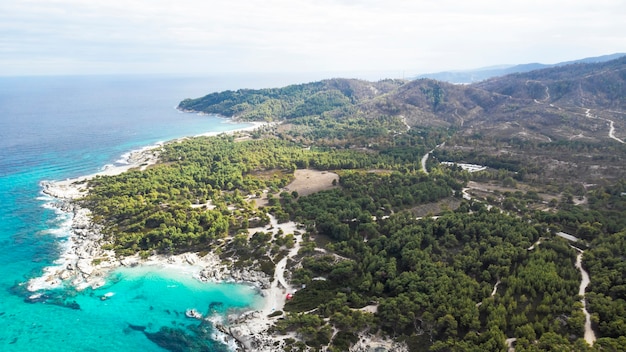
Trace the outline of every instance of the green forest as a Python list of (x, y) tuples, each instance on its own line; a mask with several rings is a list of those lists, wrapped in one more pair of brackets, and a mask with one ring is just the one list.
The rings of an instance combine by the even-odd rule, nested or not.
[[(143, 171), (135, 170), (115, 176), (100, 176), (89, 181), (90, 193), (79, 201), (105, 229), (106, 245), (120, 256), (212, 251), (231, 263), (273, 274), (275, 264), (293, 244), (293, 233), (275, 237), (261, 232), (248, 237), (246, 229), (270, 223), (268, 213), (281, 222), (299, 222), (303, 243), (297, 256), (288, 262), (291, 284), (303, 286), (286, 305), (271, 331), (278, 334), (294, 333), (299, 338), (285, 348), (294, 351), (316, 350), (345, 351), (365, 333), (380, 334), (405, 343), (411, 351), (508, 351), (507, 340), (518, 351), (626, 351), (626, 289), (624, 259), (626, 252), (626, 184), (623, 180), (585, 189), (572, 182), (545, 181), (536, 176), (542, 171), (537, 162), (507, 154), (496, 156), (475, 151), (435, 150), (424, 171), (419, 161), (426, 153), (455, 138), (455, 128), (407, 126), (400, 117), (382, 114), (374, 118), (360, 114), (356, 104), (366, 99), (366, 92), (341, 81), (326, 81), (277, 89), (228, 91), (181, 102), (181, 108), (257, 120), (281, 120), (285, 122), (246, 134), (191, 138), (165, 144), (160, 152), (160, 162)], [(332, 188), (304, 196), (284, 188), (294, 180), (294, 171), (302, 169), (330, 171), (340, 176)], [(575, 264), (580, 250), (591, 281), (585, 299), (597, 339), (592, 347), (583, 339), (585, 322), (579, 290), (581, 275)], [(488, 166), (488, 170), (475, 173), (438, 163), (443, 160), (470, 162)], [(500, 187), (488, 195), (463, 196), (470, 182)], [(585, 148), (581, 143), (559, 143), (550, 146), (533, 144), (540, 151)], [(394, 80), (379, 83), (377, 88), (392, 90), (400, 84)], [(580, 239), (572, 243), (556, 235), (562, 230)], [(267, 204), (258, 208), (253, 200), (267, 197)], [(586, 200), (582, 206), (574, 203), (578, 198)]]

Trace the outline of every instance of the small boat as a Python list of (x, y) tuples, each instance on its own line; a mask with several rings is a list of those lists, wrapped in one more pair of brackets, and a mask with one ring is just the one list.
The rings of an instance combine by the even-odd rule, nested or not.
[(187, 309), (185, 313), (186, 316), (190, 318), (201, 319), (203, 318), (202, 314), (197, 311), (198, 310), (191, 308), (193, 309)]
[(116, 293), (113, 292), (108, 292), (106, 293), (99, 298), (103, 301), (104, 301), (111, 297)]

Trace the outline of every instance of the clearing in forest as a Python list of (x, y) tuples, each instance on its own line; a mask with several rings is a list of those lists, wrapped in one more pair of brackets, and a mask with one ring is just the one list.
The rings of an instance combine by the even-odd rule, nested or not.
[(335, 173), (327, 171), (321, 171), (309, 169), (300, 169), (295, 171), (294, 176), (294, 181), (285, 187), (289, 191), (296, 191), (301, 196), (309, 195), (320, 191), (334, 188), (333, 181), (339, 182), (339, 176)]

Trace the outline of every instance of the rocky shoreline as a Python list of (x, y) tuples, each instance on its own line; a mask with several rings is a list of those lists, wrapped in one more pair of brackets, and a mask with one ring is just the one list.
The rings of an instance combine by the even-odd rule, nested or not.
[[(106, 165), (102, 171), (94, 174), (61, 181), (41, 181), (42, 193), (53, 198), (47, 205), (71, 217), (71, 227), (67, 236), (60, 244), (62, 248), (59, 259), (54, 262), (55, 265), (44, 268), (42, 276), (29, 280), (27, 287), (29, 291), (34, 292), (39, 290), (55, 288), (68, 283), (79, 291), (89, 287), (94, 288), (103, 286), (105, 277), (114, 269), (121, 266), (132, 266), (142, 264), (153, 265), (181, 263), (204, 263), (205, 268), (214, 266), (219, 262), (219, 258), (189, 258), (190, 254), (169, 257), (161, 256), (153, 256), (145, 260), (140, 259), (137, 255), (121, 259), (116, 258), (115, 253), (111, 250), (106, 250), (102, 248), (106, 242), (100, 227), (91, 221), (91, 214), (89, 210), (78, 206), (76, 200), (88, 194), (87, 182), (97, 176), (117, 175), (132, 169), (138, 169), (142, 170), (158, 162), (162, 144), (152, 146), (129, 152), (120, 166)], [(231, 274), (225, 268), (214, 272), (205, 271), (206, 279), (220, 281), (221, 279), (234, 282), (248, 282), (246, 274), (235, 272)], [(267, 125), (267, 123), (255, 123), (248, 127), (226, 133), (234, 133), (253, 130)], [(252, 280), (259, 279), (258, 275), (249, 274)]]
[[(118, 267), (133, 267), (141, 265), (164, 267), (184, 267), (184, 271), (191, 269), (194, 278), (203, 282), (224, 283), (238, 283), (252, 285), (258, 289), (260, 295), (267, 298), (273, 295), (270, 277), (263, 272), (244, 268), (234, 268), (226, 264), (216, 255), (212, 253), (201, 256), (196, 253), (187, 253), (169, 256), (155, 255), (143, 259), (136, 255), (118, 259), (113, 251), (103, 249), (103, 244), (108, 243), (102, 234), (101, 227), (91, 221), (90, 210), (81, 207), (74, 201), (86, 193), (85, 184), (86, 177), (81, 179), (42, 183), (44, 193), (55, 198), (51, 205), (59, 211), (71, 216), (71, 230), (64, 244), (64, 249), (55, 265), (45, 268), (42, 276), (30, 280), (26, 288), (33, 293), (32, 298), (36, 300), (41, 291), (66, 286), (74, 287), (78, 291), (90, 288), (95, 289), (105, 285), (107, 276)], [(212, 322), (217, 329), (236, 341), (239, 350), (250, 351), (275, 351), (277, 340), (279, 345), (285, 338), (270, 336), (267, 331), (272, 323), (266, 312), (275, 309), (270, 307), (268, 301), (262, 310), (252, 310), (227, 316), (224, 322)], [(282, 289), (277, 295), (283, 295)]]
[(60, 181), (41, 181), (43, 194), (54, 198), (47, 205), (70, 217), (71, 227), (67, 236), (60, 244), (62, 248), (59, 258), (54, 263), (55, 265), (44, 268), (42, 276), (29, 280), (27, 287), (31, 292), (59, 287), (66, 284), (81, 290), (90, 287), (94, 289), (104, 285), (106, 276), (114, 269), (121, 266), (156, 265), (162, 266), (173, 265), (186, 265), (198, 268), (197, 279), (207, 282), (221, 282), (250, 283), (262, 289), (269, 288), (270, 278), (262, 272), (244, 269), (236, 270), (222, 263), (218, 256), (211, 253), (201, 257), (194, 253), (167, 256), (161, 255), (154, 255), (142, 260), (138, 255), (118, 259), (113, 250), (105, 250), (102, 246), (108, 242), (103, 236), (101, 226), (92, 222), (90, 210), (79, 206), (76, 201), (87, 194), (87, 180), (100, 175), (115, 175), (134, 168), (145, 168), (158, 162), (159, 151), (158, 147), (146, 148), (130, 153), (126, 164), (122, 166), (108, 166), (101, 172), (91, 175)]
[(42, 276), (30, 280), (27, 287), (29, 291), (34, 292), (39, 290), (56, 288), (68, 283), (79, 291), (88, 287), (97, 288), (105, 284), (105, 278), (110, 271), (121, 265), (112, 251), (107, 251), (102, 248), (103, 237), (99, 227), (91, 222), (89, 210), (77, 206), (68, 201), (53, 203), (62, 212), (70, 213), (72, 217), (70, 234), (62, 244), (63, 248), (60, 258), (55, 261), (53, 266), (46, 267)]

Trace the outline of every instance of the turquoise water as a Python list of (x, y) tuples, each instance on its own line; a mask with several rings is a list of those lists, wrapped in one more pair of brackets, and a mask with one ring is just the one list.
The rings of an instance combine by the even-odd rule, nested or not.
[[(146, 267), (116, 270), (108, 279), (107, 285), (99, 289), (77, 292), (71, 288), (44, 292), (37, 303), (27, 303), (27, 298), (33, 293), (26, 291), (24, 283), (40, 274), (44, 268), (58, 258), (59, 248), (68, 232), (67, 216), (44, 206), (50, 201), (41, 195), (40, 181), (57, 180), (94, 173), (107, 164), (116, 164), (124, 153), (156, 142), (213, 131), (226, 131), (246, 126), (215, 117), (179, 113), (174, 108), (182, 98), (200, 96), (213, 91), (243, 87), (255, 88), (278, 85), (273, 77), (257, 78), (252, 82), (244, 77), (185, 78), (167, 77), (18, 77), (0, 79), (0, 253), (0, 351), (166, 351), (150, 338), (164, 327), (195, 337), (193, 341), (204, 341), (198, 350), (219, 351), (224, 347), (203, 338), (214, 335), (212, 331), (195, 320), (184, 317), (186, 308), (195, 308), (204, 313), (223, 315), (231, 309), (244, 309), (260, 305), (260, 298), (250, 286), (200, 283), (181, 270)], [(168, 349), (192, 350), (196, 347), (183, 347), (179, 344)], [(111, 297), (105, 300), (100, 299), (105, 294)]]

